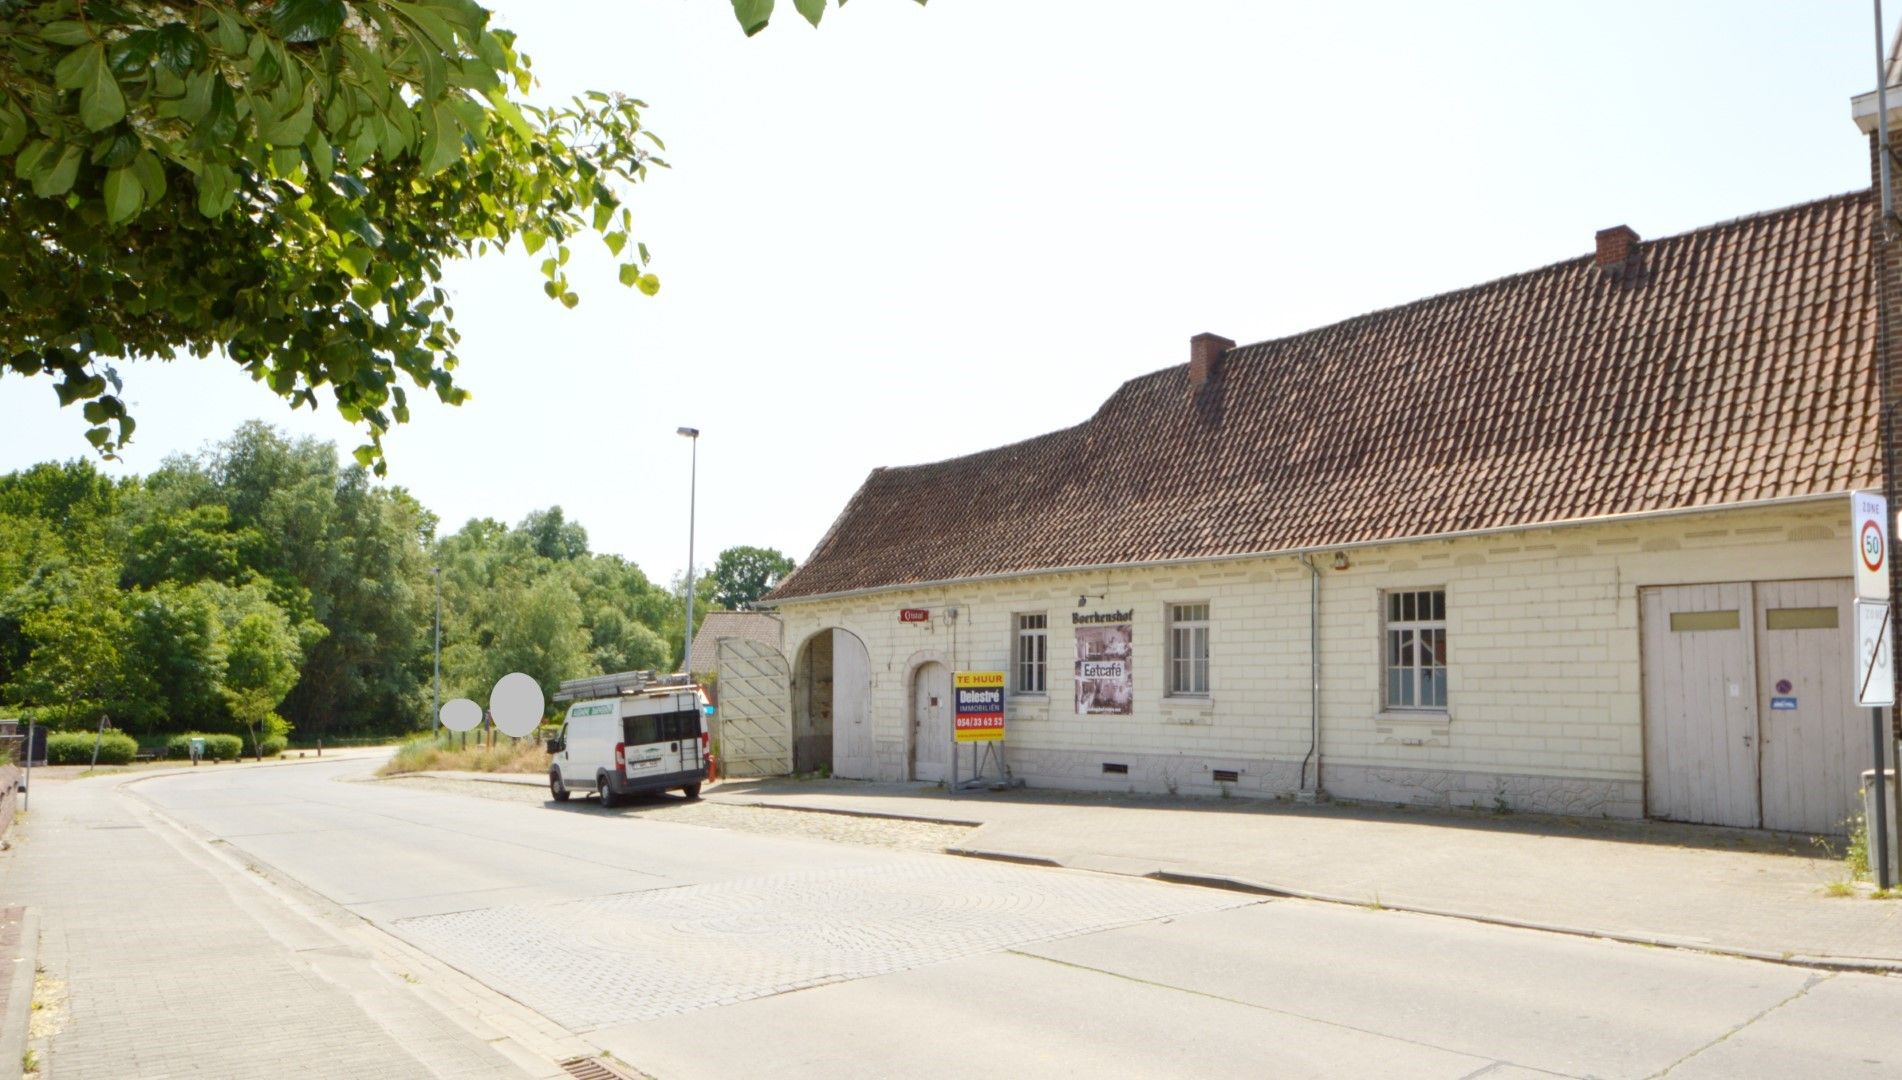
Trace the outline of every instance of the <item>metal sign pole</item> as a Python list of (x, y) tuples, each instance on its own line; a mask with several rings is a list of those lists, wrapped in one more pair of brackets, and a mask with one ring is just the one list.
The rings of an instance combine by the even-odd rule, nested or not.
[[(1888, 734), (1884, 729), (1883, 702), (1894, 702), (1894, 674), (1888, 663), (1889, 658), (1891, 618), (1888, 601), (1857, 601), (1857, 650), (1867, 668), (1859, 673), (1857, 701), (1870, 707), (1875, 768), (1872, 781), (1873, 803), (1864, 830), (1873, 848), (1878, 888), (1887, 889), (1893, 884), (1888, 843), (1886, 787), (1884, 773)], [(1871, 638), (1865, 627), (1864, 612), (1876, 620), (1875, 632)]]
[[(1883, 527), (1887, 544), (1888, 611), (1892, 617), (1899, 596), (1896, 583), (1894, 520), (1887, 515), (1900, 501), (1894, 450), (1894, 397), (1890, 371), (1889, 292), (1896, 269), (1892, 264), (1895, 207), (1891, 169), (1887, 88), (1890, 76), (1881, 0), (1873, 0), (1878, 104), (1877, 133), (1881, 216), (1875, 238), (1880, 247), (1875, 263), (1877, 274), (1878, 333), (1876, 367), (1885, 502)], [(1876, 820), (1866, 824), (1875, 841), (1879, 867), (1878, 883), (1883, 889), (1890, 886), (1888, 858), (1885, 776), (1881, 708), (1872, 710), (1877, 737), (1875, 742), (1874, 807)], [(1890, 642), (1891, 656), (1895, 656), (1895, 644)]]
[(1870, 709), (1872, 722), (1874, 755), (1877, 771), (1873, 781), (1874, 819), (1867, 827), (1876, 854), (1877, 886), (1887, 890), (1892, 884), (1887, 838), (1886, 786), (1883, 771), (1885, 755), (1884, 744), (1886, 740), (1883, 711), (1879, 706)]

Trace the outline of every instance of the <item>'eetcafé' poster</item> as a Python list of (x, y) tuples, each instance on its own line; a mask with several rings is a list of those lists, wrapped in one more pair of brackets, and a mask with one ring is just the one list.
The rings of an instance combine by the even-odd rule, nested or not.
[(1106, 616), (1099, 614), (1074, 614), (1076, 642), (1076, 714), (1098, 714), (1129, 715), (1132, 710), (1132, 624), (1127, 621), (1097, 621), (1129, 618), (1129, 612), (1117, 612)]

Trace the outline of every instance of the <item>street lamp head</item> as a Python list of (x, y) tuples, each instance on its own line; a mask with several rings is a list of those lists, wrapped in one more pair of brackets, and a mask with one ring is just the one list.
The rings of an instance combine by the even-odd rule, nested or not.
[(677, 434), (686, 437), (696, 439), (701, 432), (696, 428), (682, 426), (677, 429)]

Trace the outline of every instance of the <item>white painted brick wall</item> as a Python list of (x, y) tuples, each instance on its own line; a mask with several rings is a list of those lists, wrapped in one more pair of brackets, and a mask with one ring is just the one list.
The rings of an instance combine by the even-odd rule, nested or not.
[[(1466, 792), (1489, 777), (1512, 777), (1515, 790), (1536, 791), (1536, 778), (1550, 778), (1572, 793), (1600, 783), (1619, 813), (1641, 813), (1642, 716), (1637, 591), (1647, 585), (1846, 576), (1850, 566), (1846, 498), (1841, 504), (1740, 511), (1353, 550), (1345, 572), (1322, 565), (1322, 754), (1330, 789), (1361, 782), (1385, 793), (1416, 773), (1423, 785)], [(1091, 772), (1118, 755), (1197, 763), (1201, 774), (1231, 758), (1289, 788), (1309, 743), (1308, 572), (1291, 558), (1034, 577), (781, 606), (789, 659), (819, 630), (840, 626), (862, 639), (871, 657), (873, 716), (883, 779), (899, 779), (904, 771), (910, 676), (917, 664), (934, 658), (955, 669), (1009, 670), (1014, 612), (1047, 612), (1050, 625), (1049, 697), (1011, 699), (1007, 747), (1017, 758), (1063, 764), (1067, 784), (1153, 789), (1165, 767), (1152, 763), (1145, 781)], [(1384, 590), (1432, 587), (1448, 592), (1449, 713), (1412, 722), (1381, 713), (1381, 596)], [(1072, 613), (1086, 594), (1085, 612), (1133, 611), (1135, 712), (1130, 716), (1079, 716), (1074, 710)], [(1211, 696), (1205, 705), (1164, 698), (1166, 604), (1205, 601), (1211, 605)], [(928, 624), (899, 623), (902, 607), (929, 608)]]

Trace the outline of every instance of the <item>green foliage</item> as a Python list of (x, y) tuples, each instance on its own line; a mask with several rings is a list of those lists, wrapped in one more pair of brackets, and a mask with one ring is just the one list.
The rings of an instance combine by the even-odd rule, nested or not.
[(97, 763), (101, 765), (125, 765), (131, 763), (138, 750), (138, 744), (131, 736), (115, 731), (106, 731), (101, 739), (96, 732), (84, 731), (50, 732), (47, 739), (47, 762), (52, 765), (90, 765), (94, 759), (95, 738), (99, 739)]
[(165, 745), (165, 756), (172, 759), (190, 759), (190, 739), (199, 738), (205, 740), (202, 760), (217, 761), (235, 760), (244, 755), (245, 741), (236, 735), (227, 733), (188, 732), (167, 738)]
[(516, 670), (534, 673), (550, 696), (560, 680), (586, 674), (666, 666), (672, 654), (661, 632), (672, 606), (664, 590), (654, 587), (638, 568), (615, 556), (589, 554), (584, 530), (567, 520), (559, 506), (532, 513), (513, 529), (489, 519), (475, 519), (439, 543), (434, 556), (442, 568), (445, 605), (443, 664), (446, 696), (483, 698), (498, 677)]
[[(273, 745), (295, 730), (303, 741), (407, 731), (429, 724), (433, 599), (430, 566), (441, 566), (445, 694), (485, 700), (496, 679), (516, 669), (536, 676), (550, 696), (561, 678), (629, 669), (670, 669), (678, 660), (683, 598), (620, 557), (588, 551), (586, 532), (557, 506), (531, 513), (516, 527), (480, 518), (437, 540), (435, 518), (402, 490), (376, 486), (363, 466), (340, 466), (334, 445), (288, 438), (262, 424), (248, 424), (199, 455), (170, 459), (149, 476), (113, 483), (84, 461), (0, 476), (0, 702), (51, 727), (87, 730), (104, 714), (119, 728), (155, 743), (183, 729)], [(697, 614), (715, 608), (713, 575), (698, 580)]]
[(727, 610), (737, 610), (756, 602), (796, 568), (796, 562), (776, 549), (737, 545), (721, 552), (711, 573), (715, 583), (714, 601)]
[(95, 714), (120, 683), (123, 661), (119, 643), (125, 637), (125, 619), (117, 596), (103, 573), (91, 568), (48, 592), (49, 604), (26, 613), (19, 622), (22, 635), (33, 643), (30, 653), (12, 681), (20, 694), (33, 700), (66, 706), (65, 724), (73, 723), (81, 714)]
[(52, 378), (61, 405), (82, 404), (89, 442), (108, 455), (134, 434), (118, 364), (132, 359), (220, 353), (294, 405), (317, 406), (319, 389), (370, 438), (356, 456), (381, 472), (381, 435), (410, 412), (403, 379), (453, 405), (467, 398), (452, 376), (459, 337), (440, 281), (445, 263), (518, 243), (531, 254), (546, 251), (544, 293), (571, 308), (579, 299), (566, 272), (572, 238), (593, 232), (622, 263), (619, 279), (651, 296), (658, 287), (624, 201), (662, 144), (643, 128), (641, 101), (594, 91), (560, 105), (529, 104), (530, 62), (473, 0), (277, 0), (274, 4), (156, 0), (8, 0), (0, 5), (0, 252), (0, 360), (21, 374)]
[[(743, 31), (750, 37), (766, 28), (775, 8), (775, 0), (731, 0), (734, 13)], [(814, 27), (818, 27), (828, 6), (828, 0), (791, 0), (797, 12)], [(915, 0), (922, 7), (928, 0)], [(846, 0), (838, 0), (839, 6), (843, 7)]]

